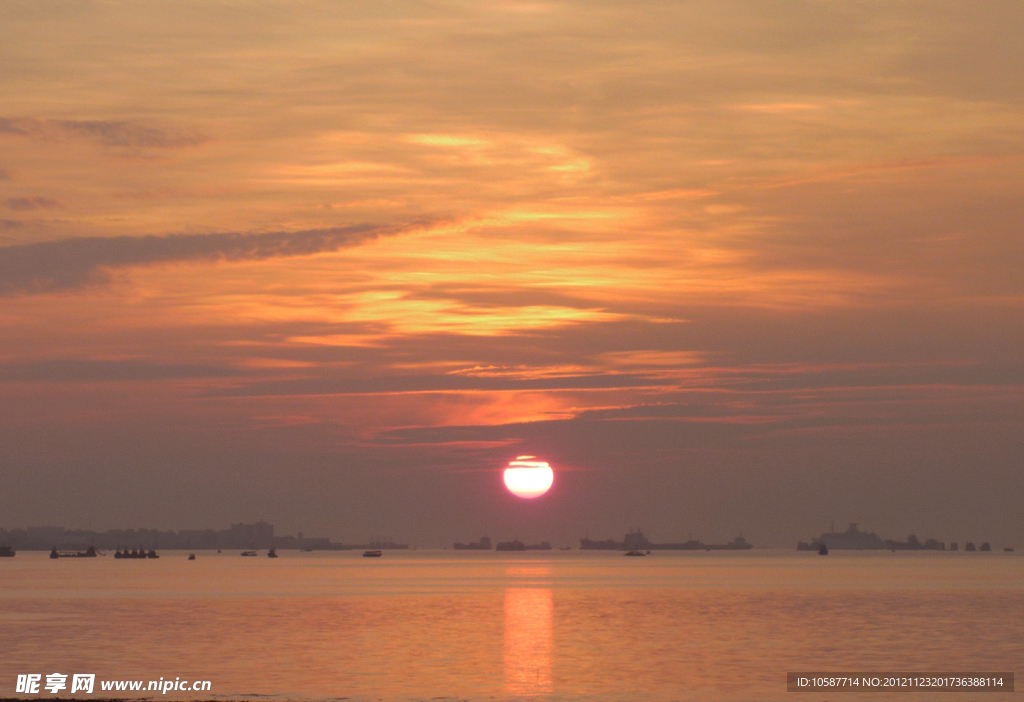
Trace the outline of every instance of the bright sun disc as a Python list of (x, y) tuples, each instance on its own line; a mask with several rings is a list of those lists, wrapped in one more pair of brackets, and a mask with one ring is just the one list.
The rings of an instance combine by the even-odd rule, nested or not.
[(547, 462), (534, 460), (535, 456), (520, 456), (511, 462), (504, 472), (504, 482), (509, 491), (520, 498), (535, 498), (547, 492), (553, 484), (553, 471)]

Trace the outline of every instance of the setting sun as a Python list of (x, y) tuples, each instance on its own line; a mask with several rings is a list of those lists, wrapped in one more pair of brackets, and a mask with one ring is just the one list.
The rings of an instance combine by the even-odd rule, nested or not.
[(547, 492), (553, 484), (553, 471), (547, 462), (534, 460), (535, 456), (520, 456), (510, 462), (504, 473), (504, 482), (509, 491), (520, 498), (535, 498)]

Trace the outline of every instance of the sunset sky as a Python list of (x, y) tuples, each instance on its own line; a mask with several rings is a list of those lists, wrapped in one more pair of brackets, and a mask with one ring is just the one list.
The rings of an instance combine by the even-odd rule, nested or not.
[[(0, 28), (0, 526), (207, 528), (265, 518), (279, 529), (352, 541), (385, 536), (429, 547), (477, 537), (539, 539), (609, 538), (639, 526), (654, 540), (747, 538), (759, 545), (787, 546), (853, 520), (884, 535), (1024, 545), (1024, 6), (1019, 0), (718, 0), (635, 3), (590, 1), (188, 2), (1, 0)], [(505, 492), (500, 469), (524, 453), (550, 462), (557, 475), (550, 494), (526, 503)]]

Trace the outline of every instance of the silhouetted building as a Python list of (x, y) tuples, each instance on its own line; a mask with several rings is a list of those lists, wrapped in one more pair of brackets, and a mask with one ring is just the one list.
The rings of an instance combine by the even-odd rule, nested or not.
[[(346, 545), (331, 542), (329, 538), (308, 538), (289, 536), (274, 536), (274, 526), (263, 521), (252, 524), (234, 524), (223, 530), (182, 530), (178, 532), (149, 529), (120, 529), (97, 532), (85, 530), (70, 530), (63, 527), (30, 527), (26, 529), (0, 530), (0, 543), (9, 543), (13, 549), (28, 550), (51, 550), (54, 546), (63, 550), (83, 550), (90, 546), (107, 550), (132, 548), (189, 550), (208, 549), (269, 549), (340, 550), (368, 548), (364, 545)], [(373, 543), (373, 548), (405, 549), (408, 545), (388, 541)]]

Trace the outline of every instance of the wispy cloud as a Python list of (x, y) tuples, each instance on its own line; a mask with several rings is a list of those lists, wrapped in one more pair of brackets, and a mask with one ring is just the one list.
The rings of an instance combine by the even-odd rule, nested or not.
[(447, 374), (443, 375), (422, 375), (396, 376), (366, 379), (302, 379), (258, 382), (242, 388), (212, 390), (207, 395), (213, 397), (249, 397), (272, 396), (374, 394), (438, 392), (508, 391), (513, 390), (576, 390), (657, 387), (671, 384), (671, 379), (653, 377), (637, 374), (598, 374), (540, 378), (487, 377)]
[(6, 201), (6, 205), (9, 209), (17, 211), (28, 211), (40, 209), (51, 209), (59, 206), (59, 202), (49, 198), (38, 196), (32, 196), (28, 197), (21, 197), (11, 198)]
[(408, 227), (361, 225), (290, 232), (248, 233), (225, 233), (198, 235), (86, 237), (11, 246), (0, 248), (0, 294), (31, 293), (70, 290), (107, 281), (109, 269), (179, 261), (209, 260), (237, 261), (302, 256), (334, 251), (384, 235), (397, 233)]
[(174, 148), (197, 145), (209, 141), (209, 137), (197, 132), (178, 130), (161, 129), (127, 120), (59, 120), (28, 118), (0, 118), (0, 134), (33, 138), (78, 137), (99, 143), (105, 146), (125, 148)]
[(0, 363), (0, 382), (78, 382), (135, 381), (193, 379), (222, 377), (239, 375), (238, 371), (230, 368), (208, 365), (184, 364), (164, 364), (135, 359), (112, 360), (47, 359), (33, 361)]

